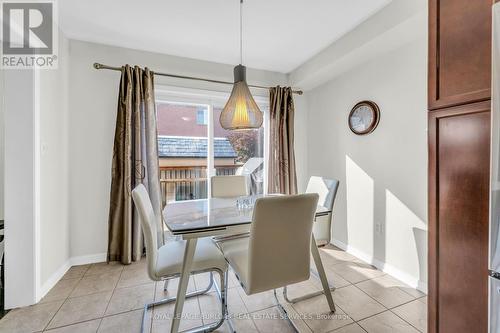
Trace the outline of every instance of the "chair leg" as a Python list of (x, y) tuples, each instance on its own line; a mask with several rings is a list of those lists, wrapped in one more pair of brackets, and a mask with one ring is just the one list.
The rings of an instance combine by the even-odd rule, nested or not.
[[(147, 318), (147, 311), (151, 308), (155, 306), (171, 303), (176, 301), (176, 297), (170, 297), (154, 302), (145, 304), (143, 311), (142, 321), (141, 326), (141, 332), (143, 333), (145, 326)], [(191, 292), (186, 294), (186, 299), (189, 298), (202, 295), (207, 293), (211, 289), (214, 284), (213, 272), (210, 272), (210, 276), (209, 285), (204, 290)], [(168, 284), (169, 279), (165, 280), (164, 289), (166, 292)], [(221, 280), (224, 273), (220, 272)]]
[[(293, 304), (316, 296), (324, 294), (324, 290), (322, 290), (308, 294), (298, 297), (292, 299), (288, 298), (287, 289), (286, 285), (283, 289), (283, 296), (285, 300), (289, 303)], [(321, 278), (317, 272), (311, 269), (311, 273), (319, 279), (321, 279)], [(332, 285), (329, 285), (330, 291), (332, 292), (336, 290), (336, 287)]]
[(216, 291), (222, 306), (222, 318), (226, 319), (228, 325), (230, 330), (230, 332), (235, 333), (236, 331), (234, 328), (233, 324), (230, 317), (229, 317), (227, 308), (228, 288), (228, 278), (229, 272), (227, 269), (224, 273), (224, 278), (223, 276), (224, 281), (221, 280), (221, 290), (219, 290), (219, 288), (216, 283), (215, 285)]
[(277, 295), (276, 289), (274, 289), (274, 296), (279, 310), (282, 314), (283, 317), (287, 320), (290, 325), (294, 330), (294, 331), (298, 333), (299, 331), (293, 322), (290, 318), (287, 311), (286, 310), (281, 304)]

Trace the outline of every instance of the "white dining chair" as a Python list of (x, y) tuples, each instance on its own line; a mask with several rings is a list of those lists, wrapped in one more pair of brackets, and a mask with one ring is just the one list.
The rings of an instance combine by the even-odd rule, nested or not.
[[(149, 196), (145, 187), (141, 183), (132, 192), (132, 196), (139, 213), (141, 226), (143, 231), (146, 248), (146, 252), (147, 268), (150, 279), (157, 281), (169, 280), (180, 276), (182, 268), (185, 249), (185, 241), (176, 241), (168, 242), (164, 245), (158, 248), (157, 243), (157, 232), (156, 217)], [(221, 317), (218, 322), (198, 328), (201, 331), (209, 331), (214, 330), (221, 326), (227, 316), (227, 298), (228, 266), (226, 261), (220, 251), (209, 238), (203, 238), (198, 241), (192, 264), (192, 269), (191, 274), (197, 274), (205, 272), (210, 272), (210, 281), (209, 285), (205, 290), (188, 293), (185, 298), (197, 296), (205, 293), (209, 291), (213, 284), (212, 272), (217, 272), (220, 277), (220, 291), (217, 287), (217, 293), (221, 302)], [(166, 299), (146, 304), (145, 303), (142, 321), (141, 332), (144, 331), (147, 313), (148, 309), (154, 306), (177, 301), (175, 297), (171, 297)]]
[(224, 176), (215, 176), (211, 177), (211, 196), (214, 198), (228, 198), (248, 195), (248, 191), (247, 176), (243, 175), (228, 175)]
[[(247, 196), (249, 193), (249, 189), (247, 181), (248, 175), (226, 175), (224, 176), (215, 176), (211, 177), (211, 194), (212, 198), (233, 198), (241, 196)], [(248, 237), (248, 233), (237, 233), (239, 234), (221, 236), (213, 237), (213, 241), (217, 243), (218, 242), (236, 238)]]
[[(328, 179), (323, 177), (311, 176), (306, 189), (306, 193), (317, 193), (319, 196), (318, 204), (329, 209), (332, 212), (335, 200), (339, 185), (339, 181), (334, 179)], [(331, 227), (332, 213), (323, 216), (317, 217), (313, 226), (313, 232), (318, 246), (322, 246), (330, 243), (331, 239)]]
[(286, 310), (280, 305), (275, 289), (307, 280), (310, 276), (310, 265), (312, 225), (318, 203), (318, 193), (286, 196), (267, 197), (258, 199), (255, 204), (250, 232), (250, 237), (231, 240), (218, 243), (224, 256), (234, 271), (243, 289), (248, 296), (273, 289), (278, 306), (287, 319)]

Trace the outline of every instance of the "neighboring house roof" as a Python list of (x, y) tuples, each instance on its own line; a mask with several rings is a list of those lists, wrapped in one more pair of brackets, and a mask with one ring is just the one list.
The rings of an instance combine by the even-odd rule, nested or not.
[[(158, 136), (158, 149), (159, 157), (207, 157), (207, 138), (199, 137), (169, 136)], [(238, 156), (227, 138), (214, 138), (214, 158), (235, 158)]]

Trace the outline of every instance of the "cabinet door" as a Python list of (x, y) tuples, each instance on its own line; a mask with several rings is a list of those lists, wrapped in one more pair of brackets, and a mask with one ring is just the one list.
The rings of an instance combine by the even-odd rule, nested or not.
[(429, 109), (434, 109), (485, 100), (490, 98), (491, 73), (491, 30), (492, 0), (429, 0), (429, 68), (428, 97)]
[(490, 144), (490, 105), (489, 101), (429, 112), (429, 119), (429, 304), (428, 309), (429, 333), (463, 332), (486, 333), (488, 320), (488, 239)]

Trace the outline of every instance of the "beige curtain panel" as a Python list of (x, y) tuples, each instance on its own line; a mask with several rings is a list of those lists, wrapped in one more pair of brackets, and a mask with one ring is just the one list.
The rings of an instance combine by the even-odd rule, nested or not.
[(297, 182), (294, 149), (294, 109), (293, 92), (290, 87), (277, 87), (270, 88), (270, 137), (269, 144), (268, 193), (297, 194)]
[[(119, 94), (112, 163), (112, 180), (110, 196), (110, 206), (108, 226), (108, 261), (119, 261), (124, 264), (128, 264), (141, 258), (143, 251), (143, 241), (138, 212), (134, 208), (131, 193), (135, 186), (142, 183), (148, 190), (157, 219), (158, 230), (163, 230), (161, 212), (161, 204), (158, 159), (156, 116), (153, 79), (154, 75), (149, 69), (142, 69), (137, 66), (133, 68), (127, 65), (122, 67)], [(158, 244), (163, 244), (163, 232), (159, 232), (158, 237)]]

